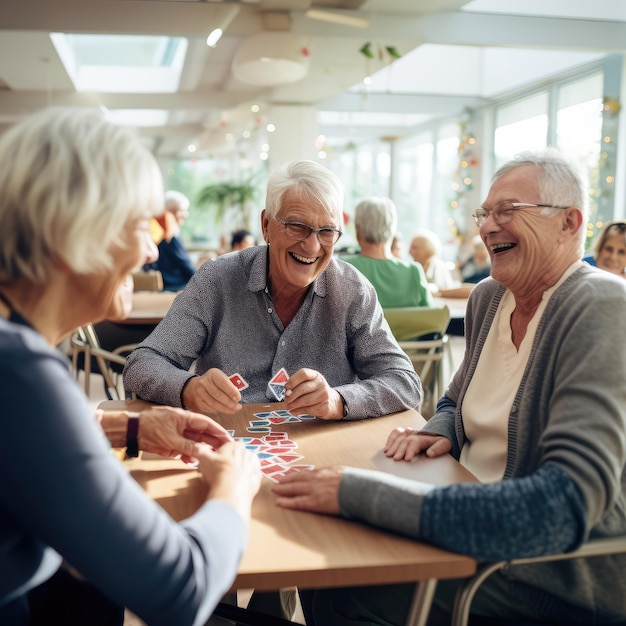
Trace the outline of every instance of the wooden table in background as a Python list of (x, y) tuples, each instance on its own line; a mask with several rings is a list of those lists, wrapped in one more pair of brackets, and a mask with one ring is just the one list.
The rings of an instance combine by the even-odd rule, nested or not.
[(153, 291), (155, 292), (137, 292), (133, 293), (133, 308), (128, 318), (124, 320), (115, 322), (119, 324), (151, 324), (155, 325), (159, 323), (167, 313), (178, 292), (161, 291), (163, 292)]
[[(437, 580), (464, 577), (474, 574), (477, 565), (473, 558), (446, 551), (359, 523), (336, 517), (282, 509), (276, 506), (271, 488), (274, 483), (264, 476), (261, 488), (253, 504), (249, 541), (232, 589), (274, 590), (285, 587), (316, 588), (408, 582), (418, 582), (411, 613), (407, 623), (420, 626), (426, 622)], [(397, 426), (421, 427), (425, 420), (414, 410), (360, 421), (331, 421), (313, 420), (272, 426), (272, 431), (284, 431), (297, 445), (297, 453), (305, 457), (299, 463), (321, 466), (339, 464), (379, 470), (412, 479), (442, 485), (476, 480), (449, 455), (435, 459), (419, 458), (410, 463), (392, 461), (383, 454), (382, 447), (392, 429)], [(128, 469), (149, 495), (175, 519), (180, 520), (194, 513), (203, 501), (206, 487), (198, 472), (187, 468), (178, 461), (166, 460), (147, 455), (143, 458), (126, 461)], [(246, 431), (254, 413), (285, 407), (282, 403), (248, 404), (236, 415), (215, 414), (215, 419), (238, 436), (256, 436)], [(150, 405), (142, 401), (104, 401), (99, 408), (115, 410), (140, 410)]]

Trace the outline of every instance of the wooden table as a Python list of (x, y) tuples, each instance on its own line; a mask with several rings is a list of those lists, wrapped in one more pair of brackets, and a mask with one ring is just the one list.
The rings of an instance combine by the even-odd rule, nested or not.
[[(282, 509), (276, 506), (271, 488), (274, 483), (264, 476), (260, 491), (253, 504), (249, 543), (242, 559), (232, 590), (243, 589), (271, 590), (287, 587), (314, 588), (380, 584), (418, 581), (412, 609), (408, 624), (425, 625), (437, 579), (466, 577), (475, 573), (476, 563), (473, 558), (453, 553), (345, 519)], [(321, 466), (339, 464), (375, 469), (413, 479), (443, 485), (476, 480), (449, 455), (435, 459), (419, 458), (410, 463), (392, 461), (383, 455), (382, 448), (390, 431), (397, 426), (419, 427), (425, 421), (415, 410), (367, 420), (331, 422), (316, 420), (273, 426), (271, 431), (284, 431), (298, 444), (297, 452), (305, 457), (299, 463)], [(174, 519), (179, 520), (191, 515), (202, 503), (206, 488), (197, 471), (187, 469), (178, 462), (145, 455), (146, 458), (128, 460), (126, 464), (134, 477), (144, 488)], [(245, 405), (234, 417), (218, 413), (214, 417), (225, 427), (235, 430), (235, 436), (252, 436), (246, 429), (255, 412), (284, 408), (282, 403)], [(102, 402), (99, 408), (137, 410), (146, 407), (148, 403), (132, 400)]]
[(156, 325), (161, 321), (168, 311), (177, 293), (165, 291), (160, 292), (155, 291), (153, 292), (135, 292), (132, 297), (133, 307), (129, 316), (124, 320), (115, 322), (119, 324), (148, 324)]

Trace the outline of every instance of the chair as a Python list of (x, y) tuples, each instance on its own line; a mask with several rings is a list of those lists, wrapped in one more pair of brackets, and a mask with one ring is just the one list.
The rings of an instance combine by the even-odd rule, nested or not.
[(120, 378), (126, 361), (126, 356), (132, 352), (137, 344), (127, 344), (118, 346), (111, 350), (104, 349), (101, 345), (95, 326), (90, 323), (75, 330), (70, 339), (70, 345), (72, 352), (72, 370), (77, 380), (80, 369), (84, 369), (84, 387), (86, 395), (89, 395), (90, 387), (90, 375), (92, 371), (102, 374), (106, 396), (110, 400), (125, 399), (119, 391)]
[(420, 378), (425, 391), (421, 411), (424, 417), (430, 417), (434, 414), (436, 402), (443, 392), (444, 387), (442, 362), (444, 354), (448, 355), (449, 363), (452, 370), (452, 354), (446, 332), (450, 319), (450, 312), (447, 305), (439, 308), (423, 307), (389, 308), (383, 310), (392, 332), (402, 350), (407, 354)]
[(132, 275), (134, 283), (134, 291), (163, 291), (163, 286), (164, 288), (162, 273), (158, 270), (148, 270), (146, 271), (141, 271), (133, 273)]
[[(485, 580), (495, 571), (520, 565), (525, 565), (580, 558), (626, 553), (626, 535), (612, 538), (591, 539), (576, 550), (566, 553), (544, 556), (515, 559), (488, 564), (479, 567), (475, 575), (467, 580), (457, 592), (453, 608), (451, 626), (468, 626), (471, 604), (476, 593)], [(494, 619), (490, 622), (495, 626), (515, 626), (511, 621)], [(528, 621), (515, 622), (517, 626), (531, 626), (532, 622)]]
[(216, 608), (213, 615), (230, 620), (238, 626), (298, 626), (298, 623), (288, 620), (250, 610), (246, 608), (233, 606), (229, 604), (222, 602)]

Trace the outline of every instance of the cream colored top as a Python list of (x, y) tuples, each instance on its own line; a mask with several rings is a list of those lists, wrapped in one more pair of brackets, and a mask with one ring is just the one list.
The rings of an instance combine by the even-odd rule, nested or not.
[(460, 462), (482, 482), (490, 483), (502, 480), (506, 464), (507, 453), (508, 419), (512, 404), (519, 387), (530, 353), (539, 321), (552, 294), (580, 265), (579, 260), (567, 269), (556, 284), (544, 292), (542, 300), (530, 322), (518, 352), (512, 340), (510, 320), (516, 304), (513, 294), (507, 290), (500, 303), (462, 405), (463, 424), (467, 440), (461, 452)]

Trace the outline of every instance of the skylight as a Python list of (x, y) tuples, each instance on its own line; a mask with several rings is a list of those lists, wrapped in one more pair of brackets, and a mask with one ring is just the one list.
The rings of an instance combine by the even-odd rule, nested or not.
[(123, 35), (102, 35), (51, 33), (50, 37), (77, 91), (87, 91), (105, 93), (172, 93), (177, 91), (188, 44), (188, 39), (181, 37)]

